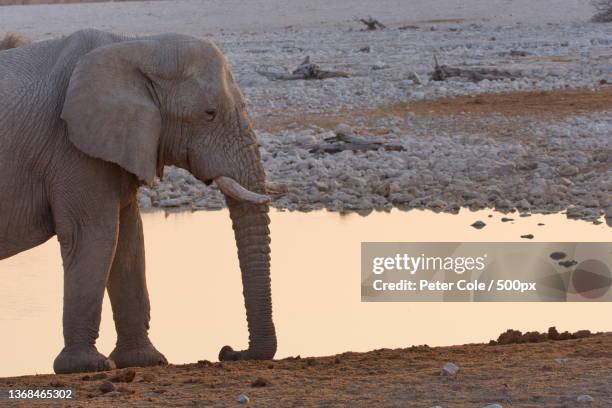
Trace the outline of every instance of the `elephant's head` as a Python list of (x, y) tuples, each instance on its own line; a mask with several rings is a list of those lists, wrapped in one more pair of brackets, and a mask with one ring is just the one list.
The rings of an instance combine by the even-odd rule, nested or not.
[(275, 331), (272, 319), (270, 284), (270, 249), (268, 209), (264, 173), (255, 135), (248, 116), (243, 96), (233, 79), (224, 56), (213, 43), (185, 36), (167, 35), (146, 39), (123, 41), (95, 49), (81, 58), (71, 76), (61, 116), (66, 122), (70, 141), (85, 154), (117, 164), (146, 183), (151, 183), (156, 175), (162, 175), (163, 165), (176, 165), (189, 171), (206, 184), (214, 181), (225, 195), (233, 222), (241, 270), (250, 337), (248, 350), (236, 351), (227, 346), (222, 349), (219, 359), (268, 359), (274, 356), (276, 349)]

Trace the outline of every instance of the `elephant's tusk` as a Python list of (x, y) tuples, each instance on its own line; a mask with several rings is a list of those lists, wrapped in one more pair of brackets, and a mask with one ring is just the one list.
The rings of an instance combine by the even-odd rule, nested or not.
[(221, 191), (226, 195), (237, 200), (258, 204), (265, 204), (270, 202), (270, 197), (247, 190), (231, 177), (221, 176), (214, 179), (215, 182)]

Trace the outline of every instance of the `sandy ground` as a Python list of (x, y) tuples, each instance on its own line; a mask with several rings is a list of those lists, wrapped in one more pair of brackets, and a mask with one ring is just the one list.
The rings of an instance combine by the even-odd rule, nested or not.
[[(489, 345), (479, 344), (433, 348), (422, 346), (394, 350), (384, 349), (363, 353), (345, 353), (335, 356), (311, 358), (291, 358), (270, 362), (235, 362), (213, 363), (203, 362), (189, 365), (134, 369), (136, 376), (129, 382), (113, 382), (113, 391), (102, 393), (101, 385), (119, 373), (130, 379), (124, 371), (108, 372), (92, 380), (92, 374), (30, 376), (0, 379), (0, 389), (72, 387), (78, 398), (64, 406), (83, 407), (111, 406), (116, 407), (220, 407), (247, 406), (236, 401), (242, 393), (249, 398), (251, 407), (444, 407), (481, 408), (491, 404), (499, 404), (503, 407), (612, 407), (612, 333), (582, 339), (513, 345)], [(456, 364), (460, 369), (455, 376), (441, 376), (441, 367), (448, 362)], [(36, 403), (31, 401), (2, 406), (54, 406), (48, 402)], [(589, 395), (593, 402), (579, 403), (577, 397)]]
[(463, 1), (447, 0), (423, 0), (339, 1), (311, 0), (306, 3), (299, 0), (253, 0), (245, 2), (238, 0), (182, 0), (172, 1), (117, 2), (75, 5), (43, 5), (29, 6), (26, 12), (19, 6), (4, 6), (0, 14), (0, 30), (19, 30), (35, 37), (66, 34), (80, 28), (92, 28), (118, 30), (138, 34), (148, 34), (164, 32), (178, 32), (186, 34), (201, 35), (208, 31), (223, 30), (256, 31), (281, 28), (289, 25), (308, 26), (327, 26), (352, 20), (354, 16), (373, 15), (388, 22), (406, 22), (452, 20), (494, 21), (499, 23), (548, 21), (563, 22), (579, 19), (586, 20), (594, 13), (586, 0), (564, 0), (562, 7), (557, 0), (540, 0), (536, 2), (528, 0), (467, 0)]

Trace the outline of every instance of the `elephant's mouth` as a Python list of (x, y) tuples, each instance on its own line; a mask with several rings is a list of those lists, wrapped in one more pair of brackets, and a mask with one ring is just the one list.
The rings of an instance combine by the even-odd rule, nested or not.
[(224, 176), (220, 176), (213, 179), (223, 194), (238, 201), (256, 204), (266, 204), (272, 200), (269, 196), (253, 192), (240, 185), (237, 181), (229, 177)]

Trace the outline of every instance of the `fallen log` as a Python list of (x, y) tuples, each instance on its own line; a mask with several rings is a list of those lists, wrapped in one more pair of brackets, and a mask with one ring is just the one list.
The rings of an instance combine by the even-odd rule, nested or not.
[(350, 131), (346, 131), (344, 129), (336, 131), (336, 136), (324, 139), (325, 143), (310, 149), (309, 152), (313, 154), (335, 154), (346, 150), (357, 151), (379, 150), (381, 148), (387, 151), (405, 151), (404, 147), (398, 144), (391, 144), (378, 140), (373, 140), (370, 138), (362, 137), (353, 135)]
[(273, 81), (278, 80), (321, 80), (331, 78), (338, 78), (336, 77), (346, 78), (351, 77), (349, 73), (341, 71), (330, 71), (321, 69), (319, 65), (311, 62), (309, 55), (305, 59), (296, 69), (289, 73), (281, 73), (265, 71), (255, 71), (259, 74)]
[(513, 80), (522, 77), (521, 72), (514, 72), (492, 68), (487, 68), (483, 67), (479, 68), (465, 68), (453, 67), (445, 65), (439, 65), (437, 58), (434, 54), (435, 67), (434, 65), (434, 71), (429, 75), (433, 81), (444, 81), (449, 78), (456, 77), (463, 78), (475, 82), (479, 82), (486, 79), (492, 81), (507, 79)]

